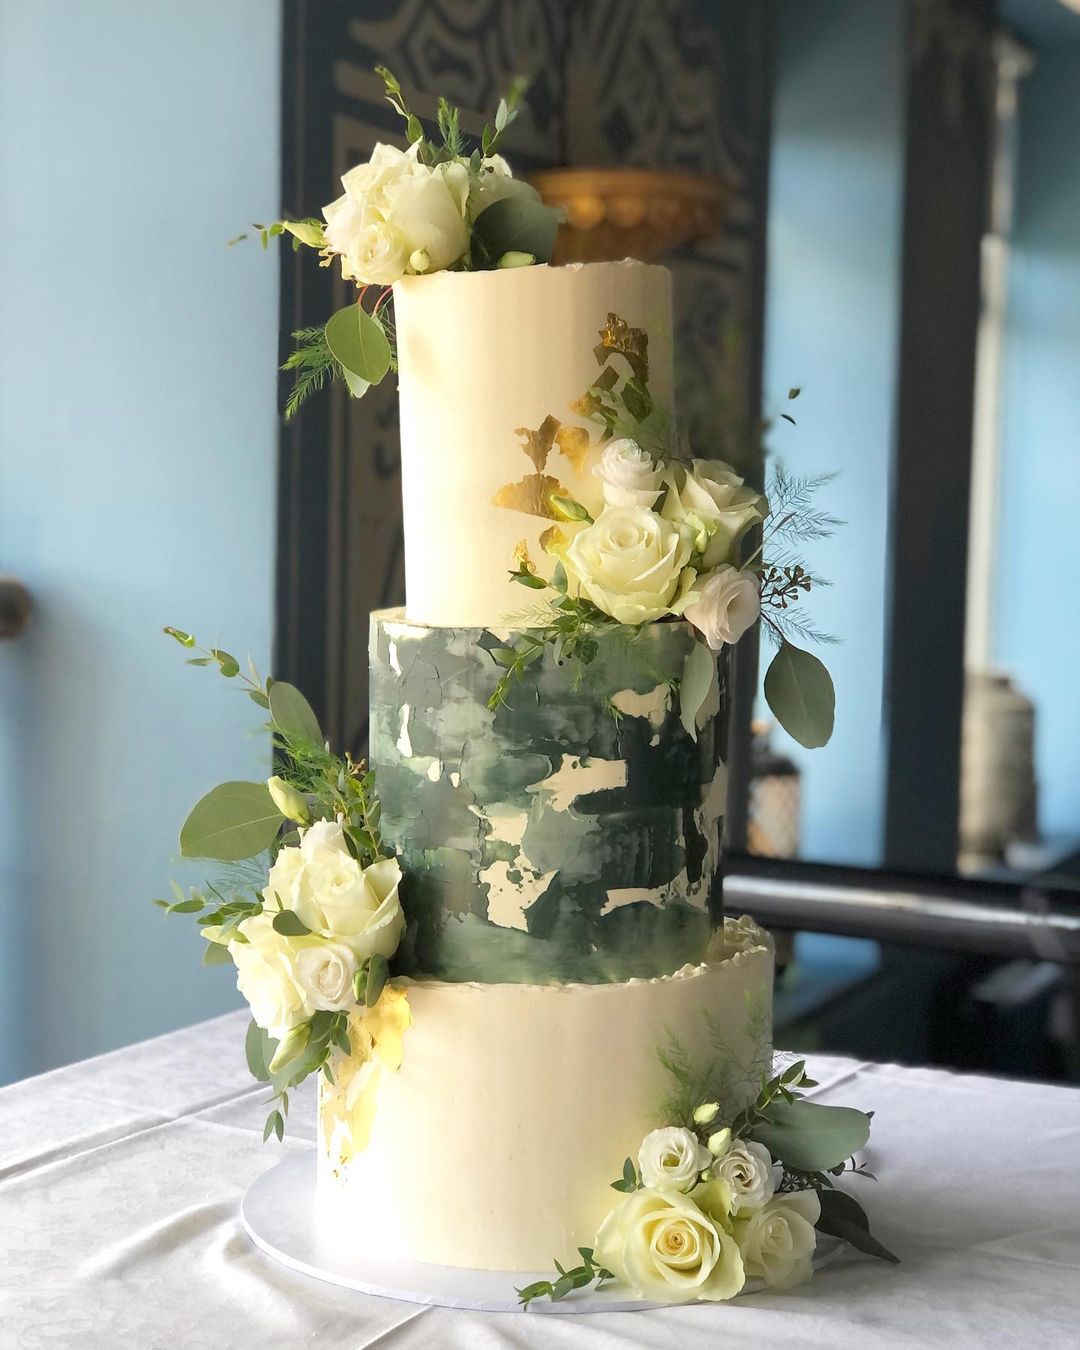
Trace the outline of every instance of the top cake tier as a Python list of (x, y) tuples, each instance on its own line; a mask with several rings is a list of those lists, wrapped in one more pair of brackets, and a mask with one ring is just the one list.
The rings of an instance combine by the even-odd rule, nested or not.
[(630, 261), (558, 267), (536, 266), (481, 272), (447, 272), (404, 278), (393, 287), (399, 374), (407, 618), (431, 626), (500, 627), (524, 606), (521, 588), (509, 580), (515, 547), (524, 540), (538, 571), (549, 571), (539, 540), (554, 521), (548, 501), (553, 492), (575, 498), (595, 513), (601, 505), (601, 485), (592, 472), (600, 453), (598, 428), (571, 409), (595, 381), (600, 369), (595, 348), (610, 313), (647, 332), (651, 390), (658, 402), (671, 408), (673, 387), (671, 281), (668, 269)]

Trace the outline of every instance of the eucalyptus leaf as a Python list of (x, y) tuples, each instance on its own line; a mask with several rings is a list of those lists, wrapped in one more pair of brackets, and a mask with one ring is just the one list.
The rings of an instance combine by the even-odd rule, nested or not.
[(899, 1258), (873, 1237), (869, 1230), (869, 1220), (857, 1201), (847, 1193), (834, 1189), (820, 1191), (821, 1214), (816, 1225), (819, 1231), (844, 1240), (857, 1250), (892, 1263), (899, 1263)]
[(369, 314), (358, 304), (354, 303), (336, 312), (326, 324), (325, 335), (327, 344), (332, 354), (346, 371), (370, 384), (378, 384), (390, 368), (392, 356), (388, 339), (380, 321)]
[(367, 1007), (374, 1007), (378, 1000), (384, 988), (389, 977), (389, 969), (386, 959), (380, 955), (375, 955), (370, 958), (367, 969), (367, 977), (364, 992), (364, 1002)]
[(774, 657), (765, 676), (764, 689), (766, 700), (781, 726), (800, 744), (807, 748), (818, 748), (828, 743), (833, 731), (835, 708), (835, 692), (829, 672), (818, 658), (784, 640)]
[(371, 382), (342, 367), (342, 375), (352, 397), (357, 398), (363, 397), (371, 386)]
[(695, 641), (685, 659), (679, 690), (679, 711), (681, 724), (693, 740), (697, 741), (697, 715), (706, 702), (717, 678), (717, 663), (715, 653), (702, 641)]
[(791, 1170), (799, 1172), (827, 1171), (842, 1164), (868, 1141), (871, 1120), (866, 1114), (852, 1108), (828, 1106), (800, 1099), (789, 1102), (779, 1099), (773, 1101), (766, 1110), (764, 1119), (755, 1123), (749, 1131), (749, 1137), (764, 1146)]
[(227, 945), (218, 942), (208, 941), (203, 954), (202, 965), (209, 967), (231, 963), (231, 957)]
[(260, 1082), (265, 1082), (270, 1080), (269, 1064), (277, 1047), (278, 1043), (252, 1019), (249, 1023), (246, 1036), (245, 1049), (248, 1068), (253, 1077)]
[(317, 717), (303, 694), (295, 686), (280, 680), (271, 687), (269, 694), (270, 712), (275, 728), (284, 735), (309, 741), (321, 746), (324, 739)]
[(286, 909), (278, 912), (273, 916), (272, 927), (277, 933), (287, 936), (307, 936), (311, 930), (306, 926), (294, 911)]
[(506, 253), (531, 253), (540, 263), (550, 262), (560, 219), (558, 212), (535, 199), (515, 196), (497, 200), (480, 212), (473, 224), (473, 250), (475, 265), (490, 269), (495, 267)]
[(208, 858), (223, 861), (240, 861), (259, 854), (270, 846), (284, 820), (264, 783), (235, 781), (219, 785), (201, 798), (187, 817), (180, 834), (180, 850), (183, 857)]

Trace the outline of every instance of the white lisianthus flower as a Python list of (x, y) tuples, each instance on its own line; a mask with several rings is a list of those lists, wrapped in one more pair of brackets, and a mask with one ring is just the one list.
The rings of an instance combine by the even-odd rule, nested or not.
[(313, 1010), (302, 987), (297, 966), (297, 951), (293, 941), (273, 930), (271, 914), (263, 912), (243, 920), (236, 928), (246, 941), (231, 940), (227, 947), (237, 970), (237, 988), (249, 1004), (253, 1020), (275, 1039), (282, 1040), (296, 1026), (310, 1018)]
[(618, 622), (637, 625), (672, 613), (693, 547), (686, 531), (643, 507), (613, 507), (605, 509), (593, 523), (577, 534), (562, 554), (564, 565), (571, 571), (590, 600)]
[(685, 618), (702, 633), (709, 647), (718, 652), (724, 645), (736, 643), (760, 616), (760, 586), (756, 574), (723, 563), (710, 574), (695, 578), (694, 588), (698, 598), (684, 608)]
[(689, 528), (693, 534), (695, 551), (703, 556), (702, 572), (733, 561), (735, 544), (750, 526), (763, 520), (766, 514), (763, 498), (728, 466), (720, 461), (694, 461), (693, 473), (687, 473), (680, 484), (676, 475), (669, 475), (668, 490), (662, 513), (666, 518)]
[(431, 167), (419, 162), (417, 144), (405, 151), (379, 143), (366, 164), (356, 166), (342, 177), (343, 195), (324, 209), (326, 247), (340, 256), (343, 278), (362, 284), (392, 284), (409, 270), (411, 258), (427, 259), (423, 272), (444, 269), (460, 259), (469, 245), (465, 214), (469, 185), (468, 171), (462, 163), (450, 162)]
[(691, 1131), (681, 1127), (672, 1126), (654, 1130), (644, 1138), (639, 1151), (638, 1160), (642, 1181), (646, 1187), (689, 1191), (697, 1184), (701, 1173), (711, 1165), (712, 1157)]
[(744, 1219), (736, 1219), (733, 1227), (748, 1277), (760, 1278), (772, 1288), (789, 1289), (810, 1279), (817, 1235), (814, 1225), (820, 1216), (820, 1202), (816, 1191), (806, 1189), (775, 1196), (764, 1208)]
[(359, 962), (375, 954), (389, 958), (398, 947), (405, 923), (398, 896), (401, 872), (396, 859), (382, 859), (363, 869), (347, 848), (341, 825), (335, 821), (318, 821), (302, 832), (300, 845), (281, 849), (272, 867), (264, 893), (268, 902), (293, 910), (311, 933), (345, 943)]
[(726, 1186), (730, 1194), (731, 1212), (735, 1214), (761, 1209), (773, 1194), (775, 1186), (773, 1160), (767, 1149), (759, 1143), (742, 1139), (732, 1142), (714, 1164), (713, 1175)]
[(358, 968), (358, 963), (351, 949), (341, 941), (305, 939), (298, 940), (295, 962), (297, 982), (310, 1006), (316, 1010), (336, 1011), (351, 1007), (355, 1000), (353, 989), (353, 978)]
[(495, 202), (508, 197), (512, 197), (540, 201), (540, 195), (537, 190), (523, 180), (514, 178), (510, 166), (501, 155), (495, 154), (482, 159), (478, 172), (470, 176), (468, 200), (468, 214), (470, 221)]
[(633, 438), (621, 438), (607, 442), (599, 463), (593, 470), (593, 475), (602, 481), (605, 504), (614, 507), (635, 507), (652, 508), (663, 486), (663, 472), (655, 464), (651, 456)]
[(742, 1288), (745, 1280), (742, 1258), (736, 1243), (723, 1227), (700, 1209), (691, 1197), (674, 1190), (641, 1189), (627, 1196), (605, 1219), (595, 1239), (594, 1259), (642, 1297), (667, 1302), (698, 1300), (719, 1301), (734, 1297)]

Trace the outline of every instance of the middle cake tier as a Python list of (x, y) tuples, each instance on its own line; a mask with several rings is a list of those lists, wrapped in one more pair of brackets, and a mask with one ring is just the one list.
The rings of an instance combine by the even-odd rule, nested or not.
[(402, 898), (409, 926), (397, 963), (404, 972), (452, 981), (548, 983), (617, 981), (662, 976), (704, 959), (710, 936), (723, 917), (717, 882), (726, 794), (726, 661), (718, 660), (716, 681), (691, 730), (682, 724), (674, 689), (694, 640), (688, 624), (673, 621), (646, 626), (630, 642), (605, 637), (587, 670), (559, 662), (550, 648), (513, 683), (500, 707), (489, 706), (502, 671), (495, 655), (514, 635), (475, 628), (430, 627), (409, 622), (401, 609), (371, 615), (371, 755), (383, 801), (382, 832), (405, 869)]

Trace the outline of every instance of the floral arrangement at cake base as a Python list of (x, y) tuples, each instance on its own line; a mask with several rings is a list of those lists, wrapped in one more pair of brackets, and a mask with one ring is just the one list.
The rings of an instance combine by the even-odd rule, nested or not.
[(801, 1059), (767, 1078), (754, 1102), (726, 1120), (721, 1100), (695, 1100), (702, 1081), (675, 1046), (663, 1051), (664, 1062), (677, 1078), (677, 1090), (665, 1107), (670, 1122), (648, 1133), (611, 1187), (622, 1196), (600, 1226), (593, 1248), (579, 1248), (580, 1265), (568, 1268), (556, 1262), (555, 1276), (517, 1290), (522, 1307), (544, 1297), (558, 1301), (583, 1288), (618, 1285), (642, 1299), (662, 1303), (727, 1301), (753, 1285), (784, 1291), (810, 1280), (819, 1233), (843, 1240), (855, 1249), (888, 1262), (899, 1260), (870, 1234), (868, 1218), (859, 1202), (835, 1183), (842, 1175), (871, 1176), (853, 1157), (869, 1140), (870, 1116), (853, 1108), (827, 1106), (805, 1100), (804, 1091), (815, 1086)]

